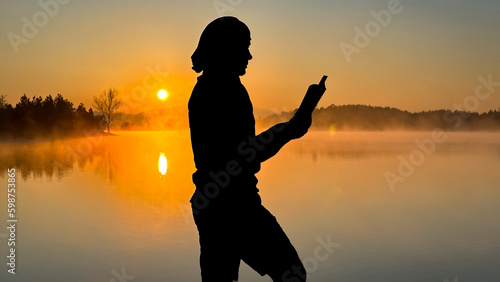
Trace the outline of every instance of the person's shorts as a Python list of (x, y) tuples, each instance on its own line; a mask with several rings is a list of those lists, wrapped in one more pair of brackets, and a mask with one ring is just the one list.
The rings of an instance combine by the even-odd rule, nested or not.
[(305, 276), (305, 270), (294, 247), (272, 214), (261, 205), (257, 205), (242, 212), (235, 212), (227, 210), (199, 215), (195, 215), (195, 221), (198, 228), (201, 251), (200, 260), (202, 282), (210, 282), (214, 281), (221, 282), (237, 280), (240, 260), (242, 260), (262, 276), (268, 274), (272, 277), (289, 277), (294, 275)]

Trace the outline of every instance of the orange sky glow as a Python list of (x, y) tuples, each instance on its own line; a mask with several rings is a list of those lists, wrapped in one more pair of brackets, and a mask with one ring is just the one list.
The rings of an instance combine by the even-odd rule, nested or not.
[[(61, 94), (76, 105), (82, 102), (89, 108), (93, 97), (109, 87), (116, 87), (131, 114), (153, 109), (186, 105), (198, 74), (191, 70), (190, 57), (205, 26), (220, 15), (234, 15), (247, 24), (252, 32), (251, 52), (253, 56), (242, 82), (246, 86), (255, 107), (278, 111), (294, 109), (298, 106), (309, 84), (318, 82), (324, 73), (328, 76), (327, 91), (319, 106), (354, 104), (395, 107), (412, 111), (459, 108), (469, 96), (474, 95), (481, 76), (500, 82), (500, 37), (496, 36), (499, 23), (500, 3), (493, 1), (463, 1), (459, 4), (446, 1), (435, 3), (426, 1), (312, 1), (236, 1), (220, 6), (215, 5), (218, 1), (46, 1), (7, 1), (0, 3), (0, 57), (0, 95), (7, 95), (7, 102), (14, 105), (25, 92), (29, 97)], [(476, 110), (481, 112), (500, 108), (500, 87), (496, 86), (489, 99), (481, 100)], [(168, 91), (168, 99), (159, 100), (157, 94), (160, 89)]]

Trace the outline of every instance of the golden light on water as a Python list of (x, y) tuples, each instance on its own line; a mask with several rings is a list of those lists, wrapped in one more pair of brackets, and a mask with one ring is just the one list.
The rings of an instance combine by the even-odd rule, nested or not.
[(166, 175), (167, 169), (167, 159), (164, 154), (165, 153), (160, 153), (160, 155), (158, 163), (159, 171), (162, 175)]
[(329, 131), (330, 135), (334, 135), (334, 134), (336, 130), (335, 125), (333, 124), (331, 124), (329, 128)]
[(159, 99), (163, 99), (162, 100), (167, 98), (167, 92), (163, 89), (159, 91), (157, 95), (158, 95)]

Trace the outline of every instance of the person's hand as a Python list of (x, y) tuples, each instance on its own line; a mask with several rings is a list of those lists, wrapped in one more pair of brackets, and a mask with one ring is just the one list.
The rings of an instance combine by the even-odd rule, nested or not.
[(311, 115), (299, 115), (295, 114), (287, 123), (287, 128), (289, 132), (291, 138), (294, 139), (300, 138), (306, 134), (312, 123), (312, 119)]
[(323, 76), (319, 84), (314, 84), (310, 85), (302, 102), (300, 106), (294, 116), (287, 122), (287, 126), (291, 138), (296, 139), (301, 137), (307, 133), (312, 123), (312, 113), (320, 100), (326, 89), (325, 82), (328, 76)]
[(325, 82), (323, 78), (319, 84), (311, 84), (308, 89), (306, 93), (306, 97), (310, 96), (312, 100), (314, 97), (314, 101), (318, 102), (326, 90)]

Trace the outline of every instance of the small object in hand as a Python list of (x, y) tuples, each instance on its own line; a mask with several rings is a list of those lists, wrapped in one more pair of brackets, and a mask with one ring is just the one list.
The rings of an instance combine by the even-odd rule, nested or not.
[(324, 75), (321, 80), (319, 84), (316, 85), (314, 84), (309, 87), (307, 92), (296, 114), (301, 115), (312, 115), (313, 110), (315, 109), (326, 89), (325, 84), (327, 77), (328, 76)]
[(327, 78), (329, 77), (325, 75), (324, 75), (321, 80), (319, 84), (320, 86), (324, 86), (325, 88), (325, 83)]

